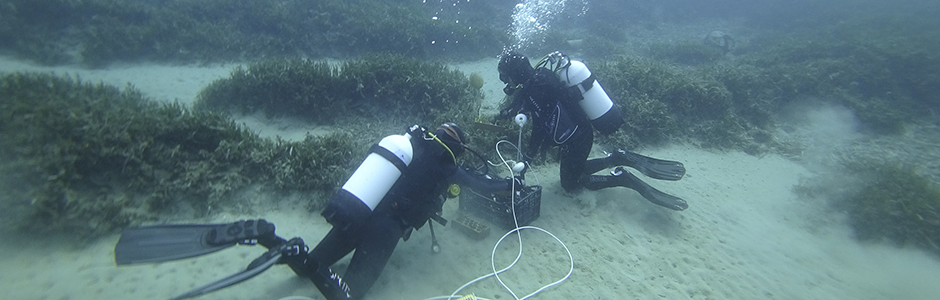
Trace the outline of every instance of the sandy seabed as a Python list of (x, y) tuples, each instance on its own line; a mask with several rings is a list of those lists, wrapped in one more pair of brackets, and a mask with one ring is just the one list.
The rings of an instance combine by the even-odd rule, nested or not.
[[(537, 295), (533, 299), (936, 299), (940, 292), (940, 261), (924, 252), (856, 242), (841, 217), (820, 200), (799, 198), (792, 190), (801, 180), (813, 180), (814, 173), (798, 163), (775, 155), (756, 157), (737, 152), (715, 152), (677, 143), (669, 147), (642, 150), (642, 154), (684, 162), (688, 170), (686, 177), (679, 182), (646, 181), (664, 191), (687, 199), (691, 208), (679, 213), (650, 204), (632, 190), (617, 188), (574, 195), (565, 193), (558, 184), (558, 165), (536, 165), (529, 174), (529, 182), (544, 186), (540, 217), (533, 224), (553, 234), (569, 249), (575, 269), (569, 278)], [(21, 237), (3, 239), (19, 242), (0, 245), (0, 299), (165, 299), (239, 271), (264, 251), (261, 247), (238, 246), (212, 255), (168, 263), (117, 267), (112, 259), (117, 233), (78, 248), (53, 238), (36, 238), (24, 243)], [(496, 226), (484, 240), (474, 240), (450, 226), (435, 228), (443, 252), (434, 255), (427, 226), (415, 232), (407, 242), (401, 242), (367, 299), (422, 299), (449, 295), (463, 284), (492, 271), (491, 256), (499, 269), (509, 264), (518, 252), (519, 242), (514, 234), (493, 249), (504, 232)], [(0, 61), (0, 72), (39, 71), (80, 77), (84, 81), (124, 86), (129, 83), (153, 99), (190, 104), (200, 90), (214, 80), (227, 77), (236, 64), (208, 67), (145, 65), (116, 66), (108, 69), (45, 68), (3, 57)], [(534, 229), (521, 232), (523, 251), (519, 263), (499, 277), (520, 298), (567, 275), (571, 263), (563, 246), (550, 236)], [(317, 212), (308, 212), (283, 199), (260, 199), (271, 204), (268, 210), (249, 215), (216, 214), (198, 222), (228, 222), (251, 218), (264, 218), (278, 225), (278, 234), (285, 237), (300, 236), (313, 245), (331, 228)], [(294, 295), (323, 299), (311, 283), (295, 276), (286, 266), (276, 266), (251, 280), (204, 296), (198, 299), (278, 299)], [(317, 127), (292, 121), (243, 118), (237, 121), (264, 135), (300, 138)], [(467, 73), (478, 72), (486, 78), (484, 110), (494, 111), (501, 94), (493, 59), (453, 66)], [(491, 277), (460, 291), (491, 299), (514, 299), (513, 295)], [(444, 218), (455, 219), (458, 214), (456, 200), (446, 203)], [(334, 266), (341, 270), (346, 261)]]

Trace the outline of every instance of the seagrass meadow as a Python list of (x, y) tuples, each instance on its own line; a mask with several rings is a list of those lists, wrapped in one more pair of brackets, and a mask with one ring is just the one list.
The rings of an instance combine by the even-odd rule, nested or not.
[(232, 200), (236, 193), (252, 185), (262, 184), (277, 193), (305, 193), (318, 202), (349, 174), (356, 143), (342, 133), (296, 141), (261, 138), (247, 129), (237, 125), (225, 114), (196, 111), (176, 103), (164, 104), (153, 102), (131, 87), (120, 88), (83, 82), (77, 78), (61, 77), (45, 74), (13, 73), (0, 76), (0, 125), (0, 152), (5, 183), (15, 183), (5, 187), (4, 202), (22, 215), (16, 216), (24, 228), (43, 231), (62, 231), (95, 235), (176, 213), (206, 214), (214, 207), (245, 205)]
[[(231, 77), (213, 82), (200, 94), (193, 109), (177, 103), (155, 103), (130, 86), (122, 88), (84, 82), (76, 78), (37, 73), (13, 73), (2, 76), (0, 98), (2, 130), (0, 134), (5, 183), (18, 182), (5, 202), (14, 203), (26, 229), (65, 230), (98, 234), (172, 214), (206, 215), (212, 210), (245, 209), (251, 204), (239, 201), (238, 193), (253, 187), (264, 186), (267, 193), (303, 195), (310, 210), (318, 210), (351, 173), (368, 146), (387, 135), (403, 133), (410, 123), (432, 127), (446, 121), (469, 123), (478, 117), (481, 95), (465, 75), (440, 64), (424, 63), (390, 54), (346, 62), (339, 66), (302, 59), (285, 59), (261, 61), (233, 71)], [(302, 142), (263, 137), (235, 123), (231, 115), (259, 112), (271, 117), (290, 117), (339, 126), (344, 130), (320, 136), (309, 135)]]
[[(479, 90), (471, 85), (467, 75), (439, 63), (427, 62), (398, 55), (385, 54), (369, 56), (332, 65), (328, 62), (294, 58), (264, 60), (234, 69), (230, 77), (213, 82), (200, 93), (194, 105), (197, 110), (211, 110), (244, 114), (262, 113), (267, 116), (300, 118), (312, 123), (347, 126), (353, 128), (364, 125), (380, 128), (393, 124), (417, 123), (432, 126), (446, 121), (468, 123), (478, 117), (482, 95)], [(391, 133), (380, 129), (377, 136), (369, 131), (363, 133), (368, 138), (380, 138)]]
[[(82, 231), (99, 234), (173, 214), (207, 215), (224, 207), (247, 207), (236, 195), (252, 187), (265, 186), (271, 193), (303, 194), (315, 211), (349, 174), (370, 143), (415, 123), (430, 127), (448, 120), (466, 125), (474, 148), (493, 158), (492, 144), (501, 139), (515, 140), (513, 124), (485, 125), (495, 112), (482, 110), (481, 102), (502, 96), (483, 93), (484, 81), (496, 81), (496, 73), (468, 75), (449, 67), (450, 63), (494, 58), (515, 38), (505, 30), (515, 3), (476, 1), (458, 4), (398, 1), (206, 0), (125, 1), (99, 0), (11, 0), (0, 3), (0, 52), (42, 65), (105, 69), (113, 65), (143, 63), (208, 65), (226, 62), (240, 63), (229, 76), (206, 85), (191, 107), (177, 103), (157, 103), (134, 88), (86, 82), (76, 77), (3, 70), (0, 94), (0, 184), (8, 214), (22, 220), (23, 227), (53, 231)], [(796, 187), (807, 197), (824, 197), (833, 215), (845, 214), (859, 239), (909, 245), (937, 253), (940, 202), (937, 198), (938, 166), (934, 140), (917, 143), (904, 139), (936, 127), (940, 95), (940, 43), (934, 3), (911, 1), (889, 4), (861, 0), (862, 9), (847, 11), (835, 4), (779, 1), (769, 5), (774, 13), (754, 13), (727, 20), (760, 4), (662, 1), (669, 13), (657, 14), (650, 3), (597, 0), (589, 10), (566, 10), (553, 20), (557, 25), (525, 52), (532, 58), (559, 49), (588, 65), (624, 114), (626, 123), (617, 133), (596, 138), (599, 149), (649, 149), (681, 142), (712, 151), (742, 151), (753, 156), (780, 155), (807, 165), (827, 165), (822, 179), (853, 174), (853, 185), (823, 184)], [(786, 112), (798, 105), (846, 108), (867, 140), (837, 150), (842, 158), (819, 163), (803, 155), (817, 145), (798, 136)], [(310, 135), (303, 141), (263, 138), (234, 121), (236, 117), (255, 114), (270, 118), (291, 118), (341, 129), (329, 135)], [(721, 28), (735, 40), (734, 47), (719, 49), (702, 42), (702, 35)]]

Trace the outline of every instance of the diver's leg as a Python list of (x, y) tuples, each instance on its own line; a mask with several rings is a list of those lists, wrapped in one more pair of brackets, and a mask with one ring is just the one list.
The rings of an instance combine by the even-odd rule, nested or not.
[[(334, 227), (327, 235), (310, 253), (301, 266), (297, 266), (293, 263), (287, 262), (295, 272), (310, 279), (327, 300), (361, 299), (378, 277), (403, 233), (402, 227), (384, 214), (376, 214), (363, 226), (357, 226), (355, 230), (342, 230)], [(328, 267), (349, 253), (354, 249), (356, 250), (343, 277), (340, 277)]]
[(363, 237), (359, 234), (359, 230), (343, 230), (333, 227), (327, 234), (309, 253), (309, 257), (314, 258), (319, 264), (327, 266), (331, 265), (351, 252)]
[(349, 290), (348, 285), (335, 273), (330, 268), (331, 265), (351, 252), (362, 238), (359, 230), (344, 230), (334, 227), (318, 244), (307, 256), (305, 261), (297, 262), (288, 261), (287, 263), (298, 275), (306, 277), (310, 279), (327, 300), (333, 300), (352, 299)]
[(581, 180), (585, 172), (585, 164), (593, 145), (593, 134), (591, 127), (582, 128), (561, 147), (560, 152), (560, 179), (562, 186), (566, 191), (571, 192), (575, 191), (583, 187)]
[(370, 221), (369, 229), (364, 232), (361, 242), (358, 246), (343, 277), (350, 288), (353, 299), (361, 299), (373, 285), (380, 275), (402, 236), (404, 231), (400, 224), (390, 217), (384, 214), (373, 214), (378, 216), (373, 217)]

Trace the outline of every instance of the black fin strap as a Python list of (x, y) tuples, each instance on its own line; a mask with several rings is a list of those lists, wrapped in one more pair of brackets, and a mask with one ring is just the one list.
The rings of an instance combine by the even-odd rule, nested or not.
[(275, 226), (262, 219), (258, 220), (244, 220), (229, 224), (221, 224), (210, 232), (206, 238), (206, 242), (211, 245), (223, 245), (242, 242), (248, 240), (254, 240), (263, 237), (274, 236)]

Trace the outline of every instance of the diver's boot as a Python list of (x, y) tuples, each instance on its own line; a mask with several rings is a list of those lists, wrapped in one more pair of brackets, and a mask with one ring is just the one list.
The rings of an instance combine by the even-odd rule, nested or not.
[(328, 300), (343, 300), (354, 299), (351, 295), (349, 287), (343, 279), (329, 268), (325, 266), (321, 266), (312, 256), (308, 256), (302, 263), (288, 261), (287, 264), (300, 276), (309, 278), (314, 284), (323, 296)]
[(681, 162), (662, 160), (645, 156), (625, 150), (618, 150), (609, 154), (608, 159), (612, 165), (619, 166), (627, 166), (635, 169), (647, 176), (655, 179), (675, 181), (680, 180), (685, 174), (686, 170), (684, 166)]
[(311, 281), (315, 284), (317, 288), (327, 300), (340, 300), (353, 299), (350, 293), (350, 290), (348, 286), (339, 275), (324, 267), (325, 268), (319, 268), (315, 273), (310, 276)]
[(680, 198), (662, 192), (650, 186), (623, 168), (618, 166), (611, 174), (606, 176), (598, 175), (590, 175), (585, 183), (586, 188), (593, 190), (616, 186), (626, 187), (635, 190), (652, 203), (671, 209), (679, 211), (687, 209), (688, 205), (686, 201)]

